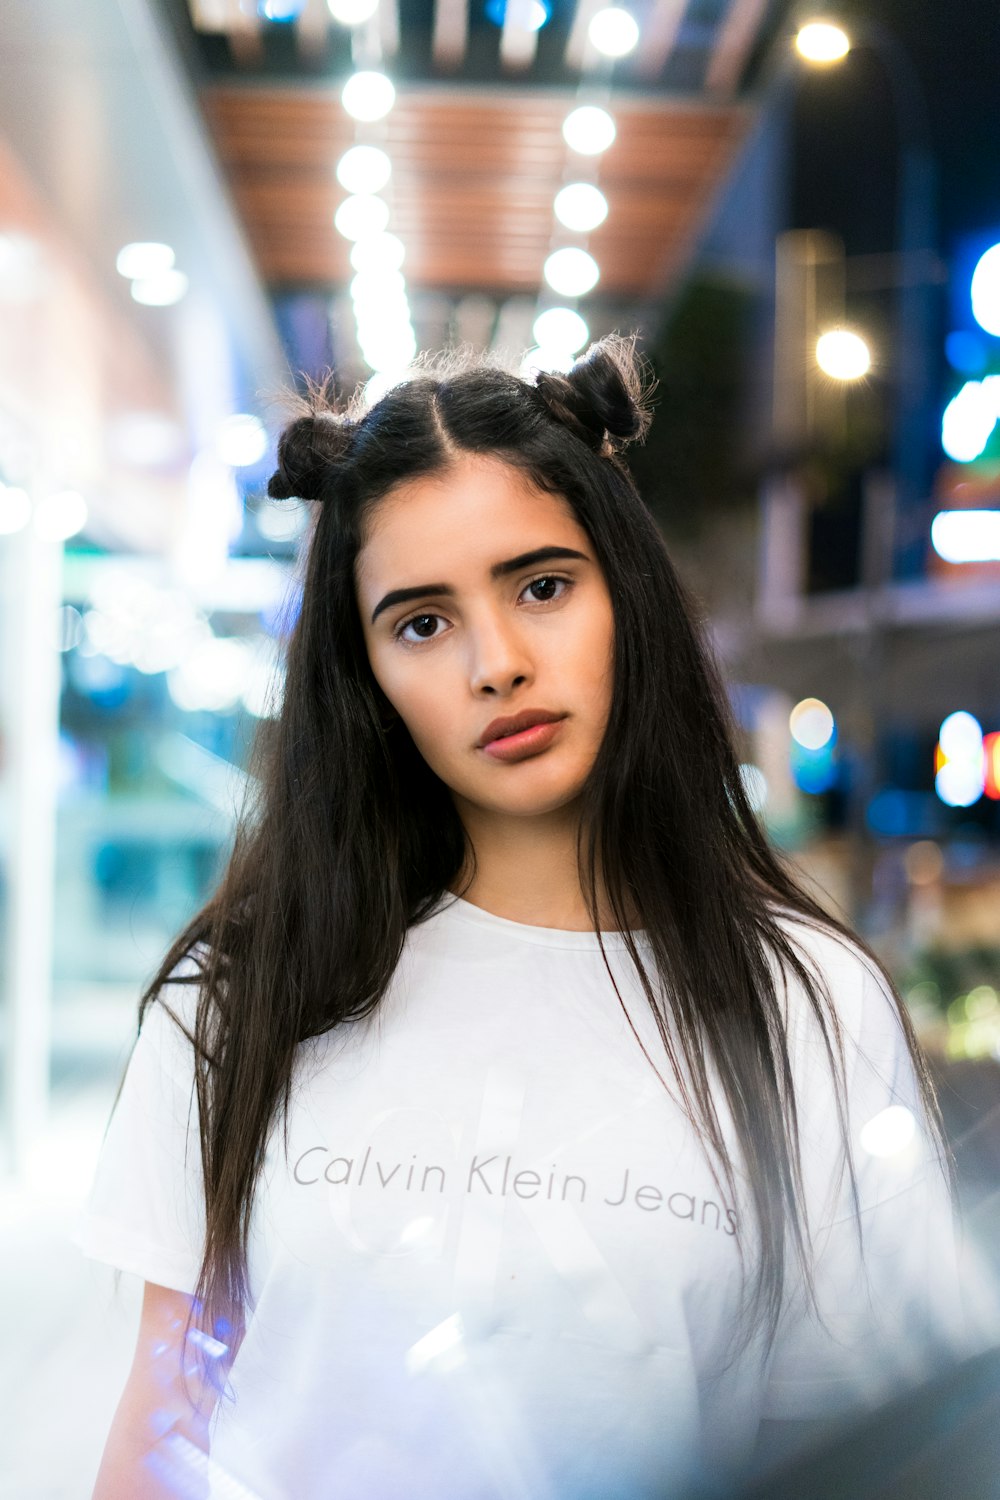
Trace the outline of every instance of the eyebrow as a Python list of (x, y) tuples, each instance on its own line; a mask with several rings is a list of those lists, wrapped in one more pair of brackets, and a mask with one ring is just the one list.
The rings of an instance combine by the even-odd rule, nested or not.
[[(592, 561), (586, 554), (567, 547), (545, 546), (522, 554), (511, 559), (493, 564), (490, 569), (491, 580), (495, 580), (538, 563), (569, 559), (587, 562)], [(390, 591), (377, 604), (371, 616), (372, 625), (384, 610), (392, 606), (409, 602), (422, 597), (435, 596), (453, 597), (457, 591), (448, 583), (431, 583)]]

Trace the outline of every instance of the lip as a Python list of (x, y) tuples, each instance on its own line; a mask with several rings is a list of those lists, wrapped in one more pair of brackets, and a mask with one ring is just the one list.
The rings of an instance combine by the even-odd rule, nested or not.
[(526, 709), (515, 715), (494, 719), (487, 727), (479, 743), (480, 748), (484, 748), (495, 739), (515, 735), (536, 725), (552, 723), (563, 719), (565, 715), (542, 709)]
[(545, 750), (560, 733), (564, 717), (543, 722), (539, 722), (515, 734), (497, 737), (482, 746), (483, 753), (495, 760), (510, 762), (519, 761), (536, 755)]

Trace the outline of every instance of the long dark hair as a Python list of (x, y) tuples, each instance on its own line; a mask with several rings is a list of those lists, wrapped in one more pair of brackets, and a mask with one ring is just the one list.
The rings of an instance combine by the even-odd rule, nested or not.
[[(354, 567), (371, 511), (399, 481), (440, 471), (462, 453), (495, 455), (568, 503), (596, 549), (614, 608), (614, 677), (607, 729), (582, 793), (578, 860), (581, 886), (594, 929), (600, 934), (598, 878), (657, 1020), (677, 1096), (703, 1141), (709, 1161), (734, 1195), (735, 1163), (720, 1124), (718, 1088), (731, 1115), (749, 1188), (756, 1243), (744, 1330), (775, 1331), (790, 1247), (811, 1289), (795, 1099), (785, 1027), (769, 958), (800, 980), (820, 1028), (836, 1087), (845, 1161), (856, 1211), (858, 1195), (846, 1126), (846, 1090), (841, 1027), (828, 990), (778, 924), (778, 908), (861, 947), (895, 999), (933, 1132), (946, 1157), (934, 1093), (903, 1002), (875, 953), (801, 886), (762, 828), (744, 788), (727, 694), (698, 616), (620, 453), (628, 441), (644, 436), (649, 419), (647, 372), (631, 338), (614, 336), (595, 344), (568, 374), (524, 379), (482, 359), (426, 367), (366, 410), (359, 397), (341, 411), (327, 382), (312, 386), (282, 436), (270, 496), (318, 500), (303, 560), (301, 610), (290, 639), (279, 717), (263, 723), (252, 752), (254, 798), (242, 811), (227, 867), (213, 895), (178, 936), (140, 1002), (140, 1019), (185, 956), (196, 958), (198, 995), (193, 1037), (206, 1213), (204, 1256), (191, 1313), (236, 1351), (248, 1302), (247, 1245), (255, 1187), (273, 1122), (287, 1111), (298, 1043), (376, 1008), (398, 964), (408, 926), (423, 919), (475, 860), (447, 786), (429, 769), (373, 677), (357, 612)], [(656, 966), (647, 973), (631, 928), (645, 928)]]

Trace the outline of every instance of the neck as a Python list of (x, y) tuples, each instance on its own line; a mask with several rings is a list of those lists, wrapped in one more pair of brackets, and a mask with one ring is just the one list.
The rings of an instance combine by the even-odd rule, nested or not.
[[(456, 805), (476, 856), (475, 876), (470, 880), (471, 864), (465, 867), (451, 889), (466, 900), (494, 914), (523, 924), (577, 931), (593, 930), (577, 869), (576, 848), (578, 813), (574, 806), (558, 808), (550, 813), (520, 817), (477, 807), (456, 797)], [(603, 883), (598, 879), (600, 930), (614, 930), (617, 925), (609, 913)]]

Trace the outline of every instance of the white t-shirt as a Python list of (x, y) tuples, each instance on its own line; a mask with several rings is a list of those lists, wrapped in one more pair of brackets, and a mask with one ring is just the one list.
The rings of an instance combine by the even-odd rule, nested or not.
[[(740, 1304), (739, 1240), (752, 1255), (751, 1215), (719, 1192), (692, 1128), (645, 1058), (610, 982), (595, 934), (517, 924), (446, 893), (428, 921), (411, 928), (392, 984), (374, 1015), (300, 1044), (285, 1160), (280, 1125), (272, 1130), (252, 1219), (248, 1329), (211, 1423), (211, 1456), (219, 1493), (280, 1500), (663, 1500), (748, 1458), (761, 1419), (829, 1416), (921, 1378), (958, 1337), (956, 1242), (946, 1191), (921, 1129), (888, 1156), (867, 1151), (906, 1135), (906, 1109), (920, 1121), (913, 1071), (885, 988), (862, 953), (783, 914), (785, 929), (826, 975), (847, 1035), (850, 1124), (858, 1168), (868, 1272), (867, 1294), (846, 1181), (837, 1174), (838, 1132), (827, 1063), (799, 986), (789, 985), (788, 1020), (819, 1294), (828, 1329), (805, 1315), (794, 1269), (771, 1358), (763, 1359), (759, 1340), (727, 1367), (727, 1340)], [(195, 1290), (205, 1224), (190, 1045), (159, 1004), (149, 1007), (73, 1240), (86, 1254), (183, 1293)], [(662, 1077), (673, 1086), (660, 1035), (619, 933), (603, 934), (609, 962), (634, 1026)], [(170, 986), (163, 997), (192, 1025), (196, 987)]]

